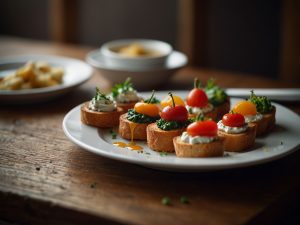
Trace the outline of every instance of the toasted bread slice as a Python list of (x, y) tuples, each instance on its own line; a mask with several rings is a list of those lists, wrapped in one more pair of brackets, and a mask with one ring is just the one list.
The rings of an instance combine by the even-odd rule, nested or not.
[[(213, 110), (204, 114), (205, 118), (210, 118), (215, 121), (216, 121), (217, 117), (217, 111), (215, 107)], [(189, 114), (189, 118), (191, 119), (196, 117), (198, 115), (196, 114)]]
[(212, 157), (223, 156), (224, 152), (223, 143), (224, 139), (222, 137), (218, 137), (218, 139), (212, 142), (208, 143), (191, 144), (181, 141), (180, 136), (178, 136), (173, 138), (173, 141), (175, 149), (176, 155), (179, 157)]
[(254, 124), (248, 124), (248, 127), (246, 131), (242, 133), (234, 134), (227, 133), (223, 131), (219, 130), (218, 131), (218, 135), (222, 137), (224, 137), (224, 149), (225, 151), (234, 152), (241, 152), (246, 150), (250, 148), (254, 145), (255, 141), (256, 131), (256, 125)]
[(173, 138), (182, 134), (182, 132), (186, 130), (186, 128), (179, 129), (166, 131), (162, 130), (158, 128), (156, 123), (152, 123), (147, 126), (147, 141), (148, 147), (156, 151), (161, 152), (173, 152), (175, 151), (173, 143)]
[(266, 134), (270, 132), (275, 126), (276, 118), (275, 119), (276, 110), (275, 106), (273, 106), (273, 110), (269, 113), (263, 114), (263, 118), (259, 121), (253, 122), (250, 123), (256, 124), (256, 136), (261, 136)]
[(122, 108), (117, 107), (117, 110), (110, 112), (102, 112), (94, 111), (89, 109), (89, 102), (85, 102), (81, 107), (81, 120), (84, 124), (93, 126), (101, 128), (108, 128), (116, 126), (118, 126), (119, 122), (119, 118), (122, 113), (124, 112)]
[(216, 107), (217, 114), (217, 118), (221, 119), (223, 116), (224, 115), (230, 111), (230, 97), (228, 97), (226, 101), (222, 104)]
[(125, 113), (130, 109), (134, 108), (135, 104), (139, 101), (133, 101), (135, 102), (121, 103), (117, 102), (117, 107), (119, 107), (123, 109)]
[(120, 116), (119, 131), (120, 136), (124, 138), (125, 139), (131, 140), (131, 138), (134, 140), (146, 140), (147, 138), (146, 130), (148, 123), (136, 123), (128, 120), (127, 117), (127, 113), (124, 114)]

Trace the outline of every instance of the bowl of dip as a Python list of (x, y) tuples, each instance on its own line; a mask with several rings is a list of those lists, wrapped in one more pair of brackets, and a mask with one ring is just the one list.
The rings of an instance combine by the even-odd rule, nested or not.
[(169, 55), (172, 53), (173, 49), (171, 45), (165, 42), (157, 40), (143, 39), (122, 39), (108, 42), (102, 45), (100, 49), (103, 59), (108, 66), (113, 67), (117, 69), (140, 70), (151, 70), (160, 68), (164, 66)]

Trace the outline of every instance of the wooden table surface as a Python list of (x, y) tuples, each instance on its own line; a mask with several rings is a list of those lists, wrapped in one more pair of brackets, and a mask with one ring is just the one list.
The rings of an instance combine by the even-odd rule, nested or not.
[[(291, 225), (300, 220), (295, 211), (299, 208), (300, 194), (299, 189), (300, 151), (296, 152), (279, 160), (262, 165), (247, 168), (203, 173), (179, 173), (158, 171), (105, 158), (85, 151), (68, 140), (62, 129), (62, 121), (66, 113), (75, 106), (91, 98), (96, 84), (106, 91), (110, 90), (111, 84), (96, 72), (92, 79), (71, 93), (54, 101), (27, 106), (0, 105), (0, 223), (15, 224), (97, 224), (101, 223), (108, 224), (214, 224), (222, 225), (237, 224), (284, 224), (287, 220)], [(197, 76), (204, 82), (211, 77), (216, 78), (219, 84), (224, 87), (299, 87), (299, 84), (290, 84), (250, 75), (221, 72), (188, 67), (179, 71), (167, 84), (163, 85), (160, 89), (190, 89), (193, 78)], [(52, 54), (84, 59), (86, 54), (93, 48), (47, 43), (7, 37), (0, 37), (0, 56), (23, 54)], [(282, 104), (300, 114), (300, 102)], [(161, 205), (161, 199), (166, 196), (171, 197), (172, 206)], [(180, 196), (188, 196), (189, 204), (180, 203)]]

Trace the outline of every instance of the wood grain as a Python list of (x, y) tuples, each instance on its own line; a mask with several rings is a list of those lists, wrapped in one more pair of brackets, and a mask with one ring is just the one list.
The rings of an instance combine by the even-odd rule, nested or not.
[[(300, 155), (298, 151), (280, 160), (255, 167), (208, 173), (175, 173), (158, 171), (101, 157), (83, 150), (69, 141), (62, 131), (62, 121), (66, 113), (75, 106), (92, 97), (95, 83), (108, 91), (111, 84), (97, 73), (90, 81), (71, 93), (56, 100), (42, 104), (23, 106), (0, 105), (0, 220), (29, 224), (102, 224), (116, 223), (131, 224), (259, 224), (273, 224), (284, 219), (300, 200), (299, 191), (300, 178), (298, 174)], [(279, 87), (285, 84), (251, 76), (247, 77), (229, 73), (206, 71), (195, 68), (187, 68), (178, 72), (165, 88), (185, 88), (190, 86), (194, 75), (206, 80), (212, 75), (220, 80), (221, 85), (227, 87), (248, 87), (252, 85), (272, 87)], [(0, 40), (0, 55), (15, 53), (37, 53), (65, 55), (82, 59), (90, 48), (51, 44), (4, 38)], [(172, 203), (169, 207), (161, 204), (161, 199), (166, 196), (170, 197)], [(188, 196), (189, 204), (180, 203), (180, 196)], [(289, 106), (299, 113), (299, 102)]]

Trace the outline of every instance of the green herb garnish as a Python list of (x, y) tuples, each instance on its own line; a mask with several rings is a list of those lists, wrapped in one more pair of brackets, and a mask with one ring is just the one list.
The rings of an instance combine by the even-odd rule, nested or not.
[(166, 152), (160, 152), (160, 156), (167, 156), (169, 154)]
[(228, 97), (224, 90), (215, 84), (215, 80), (213, 79), (209, 79), (207, 82), (205, 89), (205, 91), (209, 100), (209, 102), (215, 106), (221, 105), (222, 104), (226, 101)]
[(92, 98), (96, 101), (98, 101), (102, 99), (107, 101), (111, 101), (104, 93), (103, 94), (97, 86), (96, 88), (96, 93), (94, 97)]
[(180, 201), (182, 204), (188, 204), (189, 202), (188, 198), (185, 196), (181, 196)]
[(270, 100), (267, 97), (263, 96), (257, 96), (255, 95), (253, 89), (251, 92), (250, 98), (248, 100), (255, 104), (256, 106), (257, 111), (262, 114), (271, 112), (273, 109), (273, 107)]
[(171, 199), (168, 197), (164, 197), (163, 199), (162, 197), (161, 203), (164, 205), (171, 205)]
[(175, 121), (168, 121), (163, 119), (159, 119), (156, 124), (158, 125), (156, 126), (162, 130), (166, 130), (165, 131), (178, 129), (186, 127), (191, 123), (193, 122), (192, 120), (188, 119), (188, 120), (183, 122)]
[(160, 100), (155, 97), (153, 97), (150, 101), (150, 98), (147, 99), (143, 102), (147, 103), (158, 104), (160, 103)]
[(134, 109), (130, 109), (128, 110), (127, 119), (130, 121), (137, 123), (152, 123), (156, 121), (160, 118), (159, 116), (155, 117), (151, 117), (143, 114), (137, 113)]
[(110, 133), (112, 137), (112, 139), (116, 139), (117, 135), (117, 133), (112, 129), (111, 128)]
[(128, 92), (129, 91), (133, 91), (135, 90), (132, 83), (131, 84), (131, 79), (129, 76), (125, 81), (125, 82), (120, 84), (116, 84), (112, 89), (112, 97), (115, 98), (119, 95), (119, 94)]

